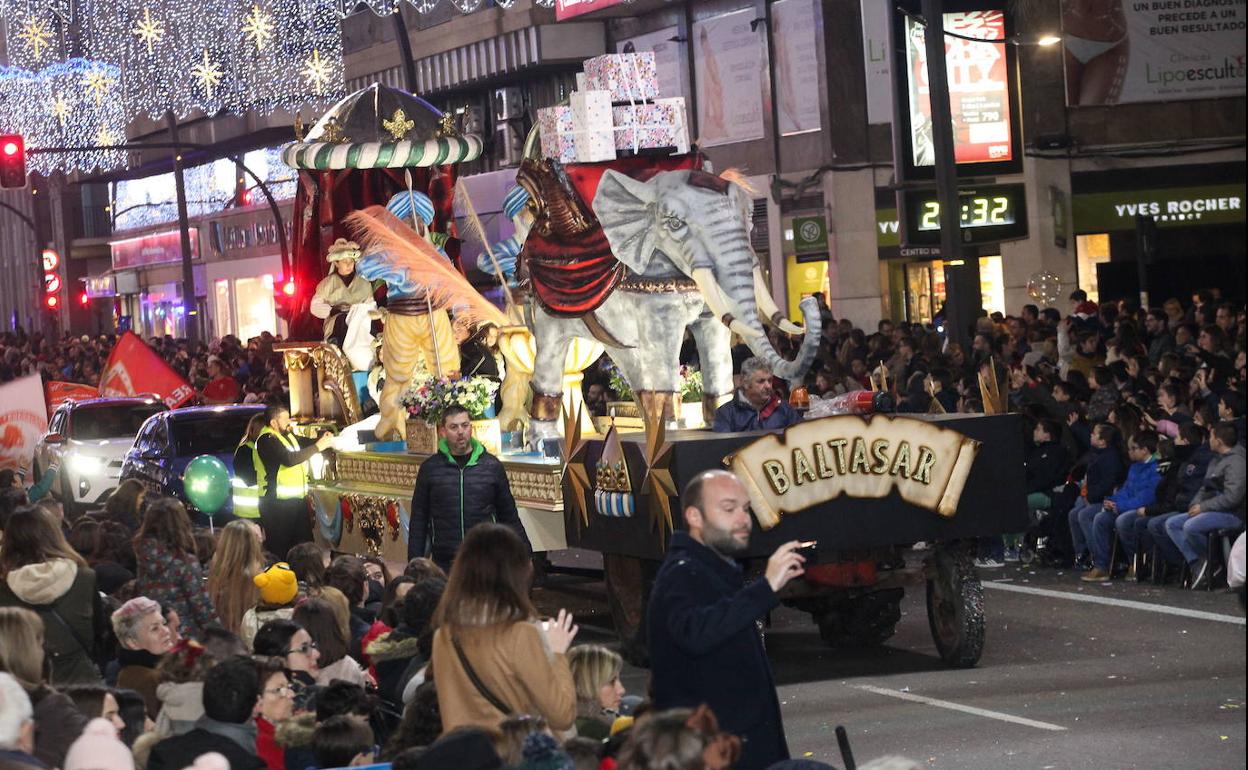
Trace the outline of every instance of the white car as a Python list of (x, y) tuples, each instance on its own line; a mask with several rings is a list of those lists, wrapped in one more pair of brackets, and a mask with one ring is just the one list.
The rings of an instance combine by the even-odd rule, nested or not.
[(123, 459), (144, 422), (153, 415), (166, 410), (165, 404), (155, 398), (100, 398), (73, 402), (65, 402), (53, 412), (47, 432), (37, 442), (34, 459), (34, 472), (36, 481), (51, 468), (56, 467), (58, 476), (51, 486), (51, 493), (62, 501), (66, 516), (72, 518), (86, 509), (103, 505), (118, 485)]

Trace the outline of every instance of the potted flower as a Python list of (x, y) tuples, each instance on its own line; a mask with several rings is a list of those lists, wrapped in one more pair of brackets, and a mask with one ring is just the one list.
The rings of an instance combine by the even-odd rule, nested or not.
[(485, 377), (451, 379), (444, 377), (429, 377), (415, 381), (400, 397), (400, 402), (407, 412), (407, 437), (409, 450), (429, 454), (436, 452), (437, 440), (436, 426), (448, 406), (457, 405), (466, 409), (473, 421), (473, 435), (486, 446), (487, 450), (496, 454), (500, 451), (501, 437), (498, 421), (494, 418), (494, 396), (498, 388), (497, 382)]

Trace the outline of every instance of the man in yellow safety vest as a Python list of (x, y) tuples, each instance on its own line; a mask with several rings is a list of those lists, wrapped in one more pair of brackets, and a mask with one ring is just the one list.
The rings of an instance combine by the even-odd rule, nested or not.
[(334, 435), (326, 431), (315, 441), (295, 435), (290, 430), (291, 423), (289, 411), (281, 405), (270, 405), (264, 413), (267, 424), (259, 433), (253, 455), (260, 498), (259, 512), (267, 549), (281, 559), (285, 559), (288, 550), (296, 544), (312, 541), (312, 532), (305, 498), (308, 491), (306, 461), (316, 454), (330, 447)]

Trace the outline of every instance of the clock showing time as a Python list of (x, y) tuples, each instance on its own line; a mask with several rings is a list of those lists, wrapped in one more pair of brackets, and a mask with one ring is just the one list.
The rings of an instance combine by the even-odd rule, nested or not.
[[(1022, 183), (979, 187), (971, 190), (960, 190), (960, 223), (963, 243), (987, 243), (1026, 238), (1028, 234), (1025, 201), (1025, 187)], [(938, 244), (940, 237), (940, 205), (933, 190), (907, 191), (903, 196), (906, 213), (907, 244)]]

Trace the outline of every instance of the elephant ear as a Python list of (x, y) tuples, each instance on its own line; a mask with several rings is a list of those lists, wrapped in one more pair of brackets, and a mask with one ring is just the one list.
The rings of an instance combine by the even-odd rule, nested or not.
[(615, 256), (635, 273), (644, 273), (651, 260), (657, 241), (656, 192), (653, 186), (608, 169), (603, 174), (592, 206)]

